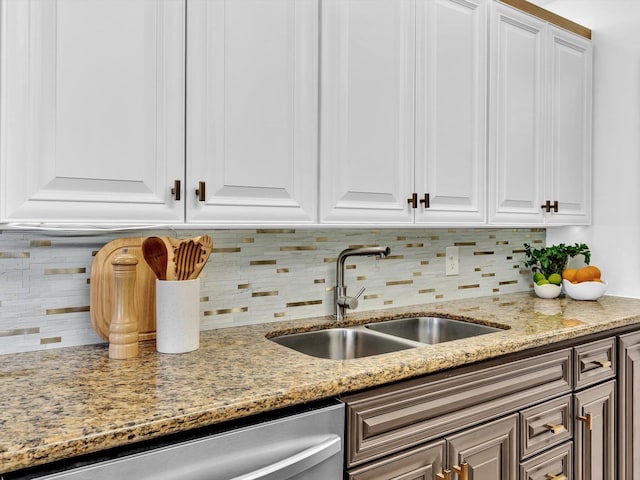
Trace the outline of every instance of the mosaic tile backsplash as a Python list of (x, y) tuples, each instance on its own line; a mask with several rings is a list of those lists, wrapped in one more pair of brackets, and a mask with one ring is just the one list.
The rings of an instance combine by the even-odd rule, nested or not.
[[(190, 237), (208, 233), (214, 238), (214, 248), (201, 277), (201, 330), (334, 314), (333, 297), (337, 256), (345, 247), (383, 245), (391, 247), (391, 255), (384, 259), (369, 257), (349, 257), (346, 262), (345, 283), (351, 296), (363, 286), (367, 288), (360, 300), (360, 311), (527, 290), (531, 288), (531, 275), (523, 266), (524, 244), (544, 245), (546, 234), (544, 229), (383, 229), (379, 230), (327, 229), (261, 229), (257, 230), (192, 230), (168, 231), (152, 230), (94, 235), (76, 236), (20, 231), (0, 231), (0, 354), (103, 342), (93, 329), (90, 316), (90, 277), (93, 258), (102, 246), (115, 238), (166, 235)], [(446, 276), (444, 264), (446, 246), (458, 246), (460, 254), (459, 276)]]

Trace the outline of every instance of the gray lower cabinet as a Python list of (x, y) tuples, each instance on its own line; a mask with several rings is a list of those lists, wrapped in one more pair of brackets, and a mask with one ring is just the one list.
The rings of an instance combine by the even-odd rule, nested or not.
[(574, 399), (574, 410), (578, 421), (575, 430), (575, 443), (576, 461), (575, 476), (576, 480), (616, 480), (616, 408), (615, 397), (616, 381), (613, 380), (602, 384), (588, 388), (575, 394)]
[(618, 389), (619, 393), (618, 408), (619, 427), (618, 432), (618, 451), (619, 461), (618, 480), (640, 480), (640, 394), (633, 394), (640, 391), (640, 332), (634, 332), (619, 337), (618, 349), (619, 361)]
[(445, 441), (438, 441), (397, 454), (384, 459), (372, 462), (365, 466), (348, 471), (348, 480), (436, 480), (436, 475), (444, 470)]
[[(455, 478), (479, 480), (517, 480), (518, 457), (517, 444), (517, 415), (513, 415), (475, 427), (445, 438), (444, 440), (409, 450), (349, 471), (348, 480), (429, 480), (444, 479), (451, 480)], [(445, 451), (449, 453), (445, 462)]]
[[(640, 405), (640, 398), (634, 399), (634, 391), (640, 388), (640, 332), (627, 335), (598, 338), (590, 342), (583, 341), (555, 351), (509, 360), (488, 362), (430, 375), (344, 396), (347, 407), (347, 479), (355, 480), (640, 480)], [(620, 430), (617, 423), (617, 386), (620, 382)], [(615, 451), (619, 444), (620, 456)]]
[[(459, 479), (488, 480), (518, 480), (517, 415), (512, 415), (505, 418), (472, 428), (447, 438), (448, 456), (448, 468), (458, 475)], [(447, 478), (445, 474), (437, 478)]]
[(567, 442), (563, 444), (521, 463), (520, 472), (520, 480), (571, 480), (574, 478), (573, 473), (573, 442)]

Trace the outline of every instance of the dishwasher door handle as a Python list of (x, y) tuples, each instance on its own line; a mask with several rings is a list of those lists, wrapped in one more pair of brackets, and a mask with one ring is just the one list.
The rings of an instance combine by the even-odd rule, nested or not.
[(296, 475), (304, 472), (334, 455), (342, 451), (341, 438), (337, 435), (329, 435), (327, 439), (318, 444), (291, 456), (251, 472), (235, 477), (230, 480), (279, 480), (288, 479)]

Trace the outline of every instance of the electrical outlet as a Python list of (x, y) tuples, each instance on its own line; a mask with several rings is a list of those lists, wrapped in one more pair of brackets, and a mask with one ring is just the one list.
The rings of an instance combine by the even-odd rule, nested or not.
[(445, 271), (446, 275), (459, 275), (459, 247), (455, 246), (446, 247)]

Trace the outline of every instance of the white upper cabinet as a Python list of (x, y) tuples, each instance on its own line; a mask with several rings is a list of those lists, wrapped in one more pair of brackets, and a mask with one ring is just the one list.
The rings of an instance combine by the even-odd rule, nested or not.
[(422, 202), (416, 210), (416, 222), (447, 225), (461, 223), (475, 224), (485, 222), (486, 159), (487, 40), (487, 8), (484, 0), (429, 0), (417, 2), (418, 47), (416, 80), (416, 119), (415, 190), (422, 201), (428, 194), (429, 206)]
[(583, 37), (552, 26), (546, 22), (504, 5), (495, 3), (492, 17), (490, 85), (489, 170), (489, 223), (496, 224), (531, 225), (558, 224), (589, 224), (591, 220), (591, 42)]
[[(486, 71), (486, 7), (484, 1), (420, 0), (325, 0), (322, 7), (321, 108), (321, 183), (320, 220), (327, 223), (404, 224), (423, 222), (448, 224), (484, 222)], [(416, 193), (415, 208), (407, 201)]]
[(0, 221), (36, 223), (174, 223), (183, 219), (183, 203), (172, 199), (171, 190), (174, 180), (182, 178), (184, 161), (184, 0), (148, 1), (112, 0), (3, 0), (2, 5), (2, 39), (1, 90), (2, 118), (0, 165)]
[(397, 223), (410, 223), (413, 219), (413, 211), (407, 206), (407, 198), (413, 191), (414, 138), (415, 38), (415, 0), (323, 0), (322, 8), (321, 109), (321, 141), (320, 145), (321, 183), (321, 222), (354, 224)]
[(317, 217), (318, 45), (318, 0), (191, 0), (188, 5), (187, 106), (187, 219), (189, 223), (229, 224), (314, 223)]
[(584, 38), (570, 33), (558, 28), (551, 27), (549, 39), (550, 45), (550, 107), (551, 112), (548, 163), (546, 168), (549, 172), (550, 181), (545, 199), (557, 200), (560, 205), (557, 212), (547, 216), (547, 223), (552, 224), (587, 224), (591, 223), (592, 149), (592, 43)]

